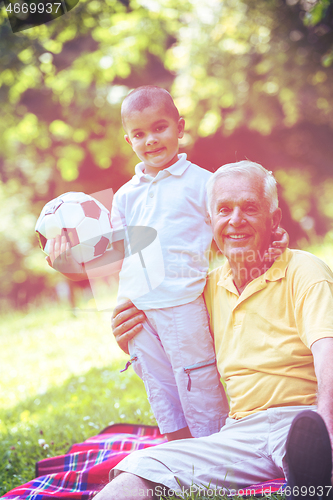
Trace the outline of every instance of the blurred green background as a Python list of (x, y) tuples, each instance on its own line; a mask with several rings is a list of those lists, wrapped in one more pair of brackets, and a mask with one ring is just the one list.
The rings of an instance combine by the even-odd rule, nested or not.
[[(118, 373), (126, 360), (117, 347), (110, 331), (110, 312), (98, 313), (91, 289), (86, 282), (73, 284), (48, 267), (39, 248), (34, 230), (37, 218), (45, 202), (67, 191), (83, 191), (89, 194), (108, 189), (115, 191), (133, 175), (136, 157), (124, 140), (120, 117), (121, 101), (129, 90), (140, 85), (155, 84), (170, 90), (186, 123), (186, 132), (181, 147), (193, 162), (212, 171), (225, 163), (247, 158), (262, 164), (276, 174), (284, 217), (282, 224), (289, 233), (291, 246), (311, 250), (333, 266), (333, 0), (127, 0), (81, 0), (73, 10), (50, 23), (13, 34), (4, 7), (0, 4), (0, 332), (1, 349), (0, 370), (1, 394), (0, 417), (0, 494), (32, 478), (35, 460), (66, 452), (70, 443), (85, 439), (111, 422), (154, 422), (142, 384), (132, 371)], [(107, 298), (109, 309), (115, 301), (115, 292), (105, 283), (93, 292)]]
[(275, 173), (280, 185), (280, 197), (284, 215), (283, 225), (290, 234), (291, 246), (311, 249), (332, 263), (333, 227), (333, 6), (330, 0), (135, 0), (81, 0), (72, 11), (50, 23), (12, 34), (3, 3), (0, 13), (0, 200), (0, 292), (2, 309), (21, 308), (47, 300), (56, 301), (76, 294), (74, 287), (61, 289), (62, 277), (48, 268), (38, 247), (34, 229), (35, 222), (45, 202), (66, 191), (82, 191), (89, 193), (109, 188), (115, 191), (134, 174), (135, 156), (124, 140), (120, 119), (120, 103), (131, 88), (146, 84), (157, 84), (170, 90), (186, 122), (186, 132), (182, 147), (192, 161), (212, 171), (224, 163), (248, 158), (261, 163)]

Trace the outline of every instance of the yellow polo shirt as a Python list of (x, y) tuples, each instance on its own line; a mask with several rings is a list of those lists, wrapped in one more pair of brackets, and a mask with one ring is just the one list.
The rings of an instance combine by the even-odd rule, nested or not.
[(327, 265), (315, 256), (306, 252), (287, 249), (266, 273), (249, 283), (240, 296), (233, 282), (230, 267), (228, 263), (210, 273), (205, 290), (205, 298), (211, 321), (211, 328), (214, 335), (218, 369), (226, 385), (230, 401), (230, 417), (238, 419), (258, 411), (276, 406), (316, 404), (317, 384), (310, 347), (316, 340), (327, 337), (333, 337), (333, 274)]

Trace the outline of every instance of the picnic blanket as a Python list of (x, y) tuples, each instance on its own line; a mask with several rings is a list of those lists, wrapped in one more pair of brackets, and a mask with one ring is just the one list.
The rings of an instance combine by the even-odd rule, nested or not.
[[(101, 433), (88, 439), (82, 443), (74, 444), (65, 455), (44, 459), (36, 464), (36, 478), (21, 486), (15, 488), (2, 497), (3, 500), (83, 500), (90, 500), (108, 481), (109, 471), (113, 467), (130, 453), (137, 450), (160, 444), (166, 441), (164, 436), (160, 434), (158, 427), (152, 426), (125, 424), (115, 424), (104, 429)], [(263, 496), (278, 491), (285, 483), (284, 477), (275, 480), (250, 486), (239, 493), (245, 496), (254, 494)]]

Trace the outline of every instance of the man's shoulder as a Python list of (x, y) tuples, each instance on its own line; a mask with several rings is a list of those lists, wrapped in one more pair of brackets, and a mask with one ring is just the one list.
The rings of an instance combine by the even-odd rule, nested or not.
[(219, 281), (222, 276), (224, 275), (225, 267), (225, 261), (226, 263), (225, 259), (220, 265), (212, 270), (208, 273), (208, 280), (213, 283)]
[(206, 304), (210, 317), (212, 317), (214, 310), (214, 306), (221, 298), (221, 293), (223, 294), (225, 289), (221, 286), (219, 286), (219, 282), (226, 277), (229, 268), (226, 260), (223, 264), (209, 272), (204, 290), (204, 296)]
[(295, 249), (290, 249), (292, 256), (290, 260), (289, 267), (293, 269), (301, 268), (306, 269), (308, 266), (310, 270), (316, 270), (314, 271), (322, 270), (322, 272), (327, 273), (333, 277), (332, 271), (328, 265), (321, 259), (315, 255), (309, 252), (301, 250)]
[(294, 249), (296, 250), (290, 250), (292, 256), (289, 262), (287, 272), (287, 276), (292, 279), (301, 279), (304, 283), (309, 285), (321, 282), (322, 281), (327, 281), (333, 283), (333, 274), (330, 268), (323, 260), (309, 252)]
[(206, 283), (206, 287), (205, 293), (210, 293), (210, 291), (214, 291), (218, 285), (219, 281), (225, 277), (226, 275), (230, 270), (231, 269), (227, 266), (227, 262), (225, 259), (223, 263), (209, 272), (207, 278)]

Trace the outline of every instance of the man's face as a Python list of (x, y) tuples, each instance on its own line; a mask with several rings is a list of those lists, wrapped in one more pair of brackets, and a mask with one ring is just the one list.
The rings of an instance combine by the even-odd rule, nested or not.
[(233, 173), (217, 180), (214, 186), (212, 200), (212, 223), (214, 238), (219, 248), (228, 259), (230, 263), (235, 262), (246, 264), (263, 262), (263, 256), (271, 241), (272, 232), (277, 228), (281, 217), (281, 212), (279, 208), (272, 214), (270, 213), (268, 203), (264, 195), (263, 177), (259, 174)]
[(182, 137), (184, 132), (184, 121), (181, 117), (177, 123), (166, 111), (163, 104), (148, 107), (141, 111), (133, 110), (126, 115), (125, 119), (127, 134), (125, 138), (139, 158), (145, 165), (145, 171), (155, 176), (159, 170), (162, 170), (170, 166), (178, 160), (178, 139)]

